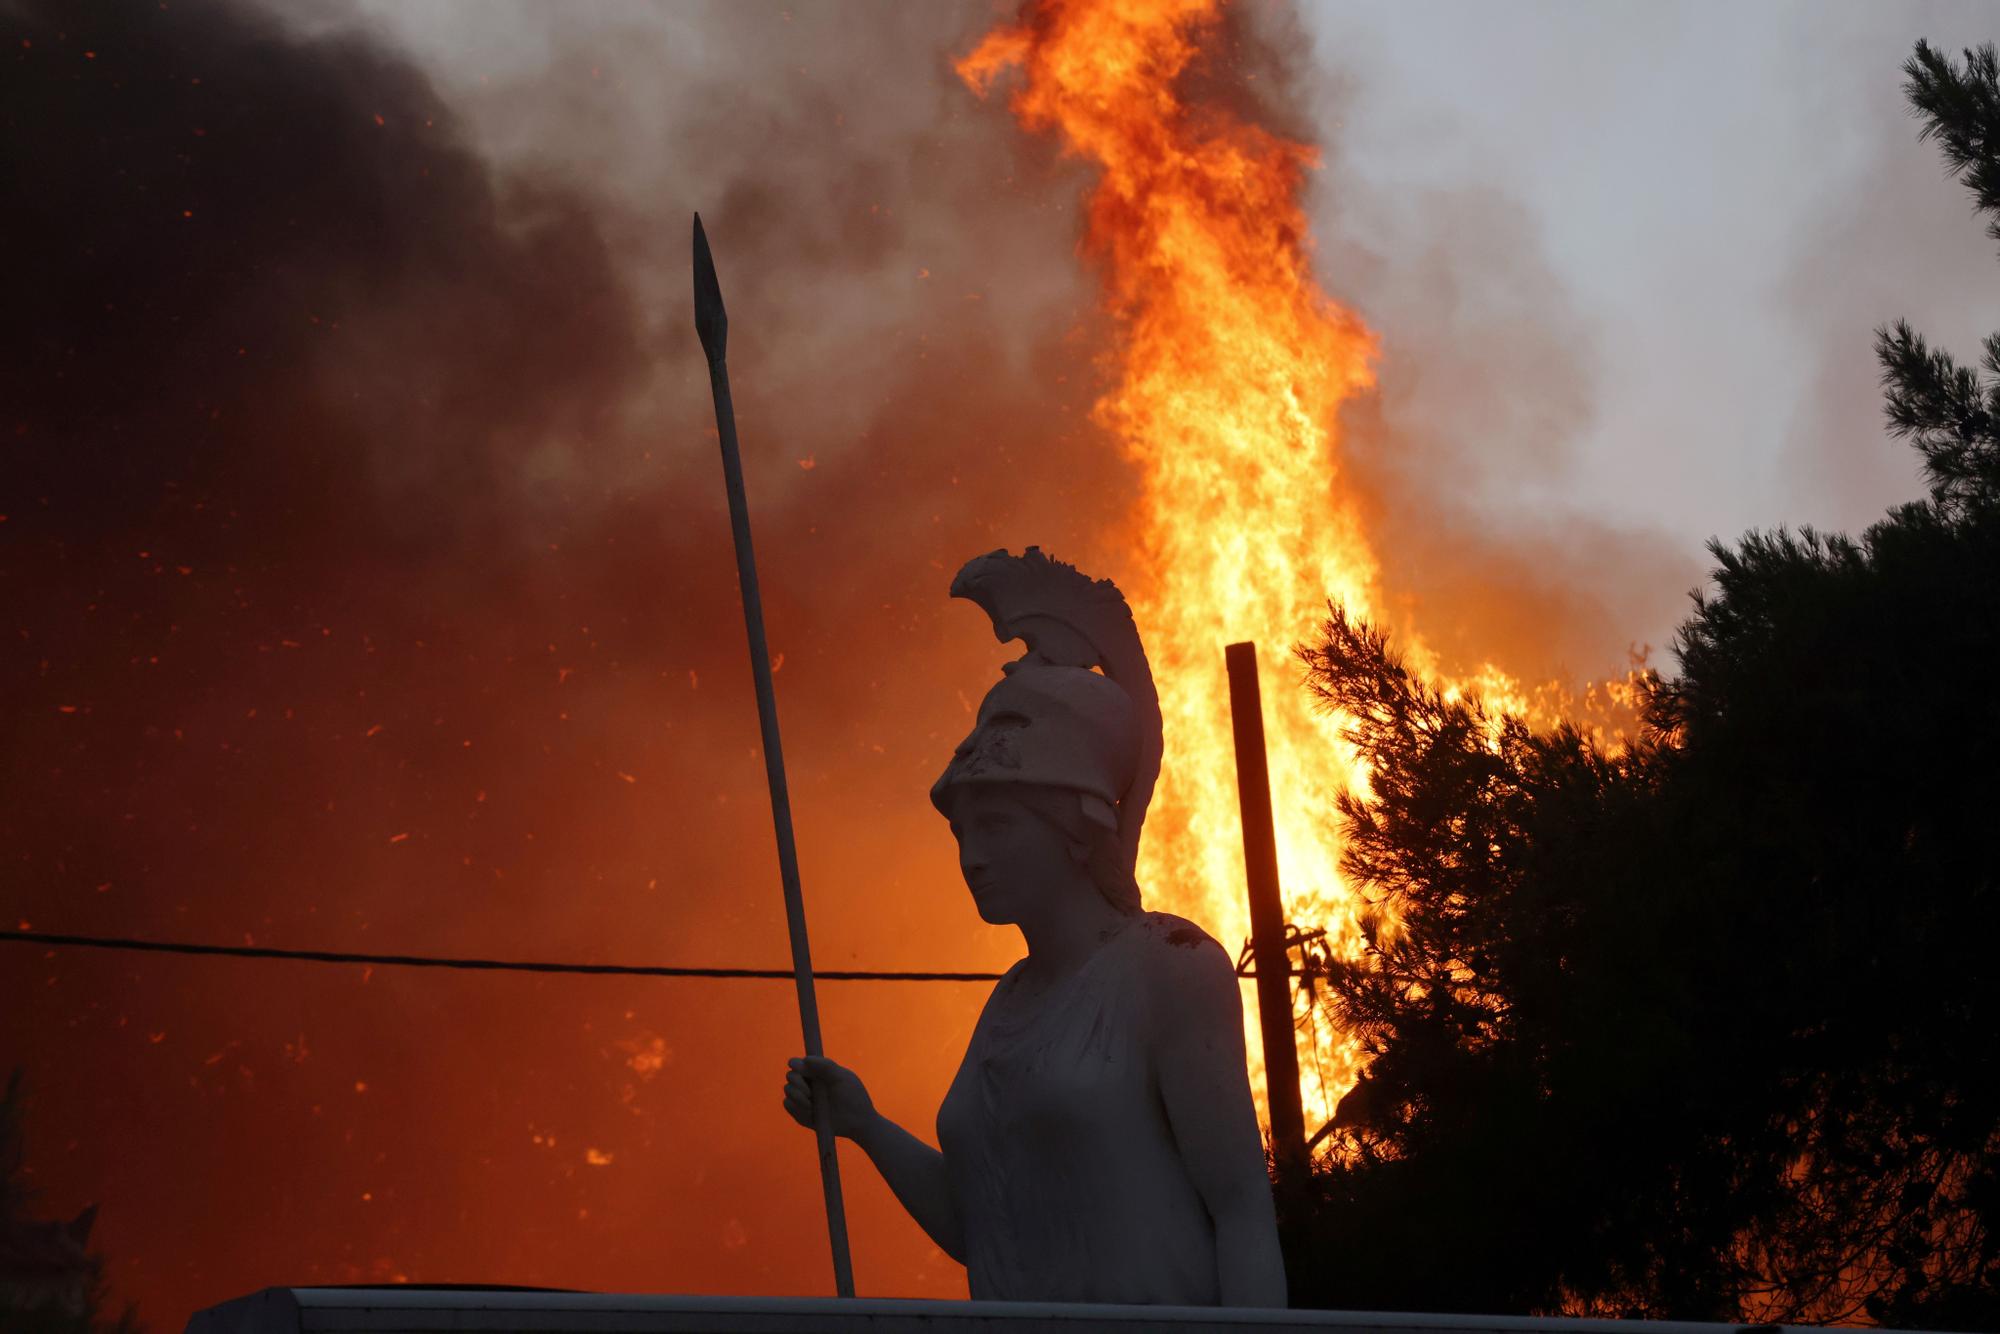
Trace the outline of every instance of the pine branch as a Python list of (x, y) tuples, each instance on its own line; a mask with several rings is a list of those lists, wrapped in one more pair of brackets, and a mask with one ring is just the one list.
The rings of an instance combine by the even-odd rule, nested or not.
[(1911, 442), (1923, 457), (1925, 473), (1936, 502), (1949, 513), (1962, 513), (1978, 504), (2000, 499), (2000, 414), (2000, 335), (1988, 336), (1984, 358), (1995, 379), (1984, 382), (1976, 369), (1959, 365), (1950, 354), (1932, 347), (1904, 321), (1898, 321), (1894, 326), (1877, 330), (1877, 355), (1882, 371), (1886, 416), (1892, 433)]
[(1919, 138), (1938, 142), (1954, 174), (1972, 190), (1978, 210), (1995, 215), (1988, 234), (2000, 241), (2000, 60), (1992, 43), (1966, 50), (1964, 69), (1956, 68), (1949, 58), (1921, 39), (1903, 69), (1906, 79), (1904, 91), (1913, 113), (1925, 122)]

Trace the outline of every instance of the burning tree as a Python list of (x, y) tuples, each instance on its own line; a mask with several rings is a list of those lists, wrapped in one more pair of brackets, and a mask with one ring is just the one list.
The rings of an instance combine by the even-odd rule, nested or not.
[[(1877, 335), (1891, 428), (1923, 453), (1930, 492), (1853, 538), (1784, 529), (1711, 545), (1715, 579), (1677, 635), (1678, 676), (1646, 681), (1643, 736), (1614, 754), (1569, 727), (1539, 732), (1507, 713), (1448, 695), (1403, 666), (1380, 633), (1336, 606), (1304, 657), (1313, 691), (1346, 725), (1372, 776), (1368, 792), (1339, 798), (1346, 874), (1371, 897), (1362, 957), (1330, 964), (1330, 1006), (1370, 1059), (1367, 1076), (1340, 1104), (1322, 1172), (1288, 1206), (1296, 1300), (1321, 1306), (1550, 1311), (1744, 1320), (1872, 1320), (1937, 1328), (2000, 1328), (2000, 1000), (1984, 977), (2000, 914), (1992, 829), (2000, 800), (2000, 707), (1980, 684), (2000, 650), (2000, 333), (1988, 338), (1981, 369), (1963, 367), (1900, 323)], [(1954, 63), (1921, 42), (1905, 68), (1909, 101), (2000, 235), (2000, 63), (1989, 45)]]

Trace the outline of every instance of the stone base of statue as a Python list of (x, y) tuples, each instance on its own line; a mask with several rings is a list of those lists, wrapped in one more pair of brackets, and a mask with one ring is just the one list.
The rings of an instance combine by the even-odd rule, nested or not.
[[(1748, 1334), (1737, 1326), (1694, 1323), (1236, 1308), (890, 1299), (598, 1294), (517, 1289), (400, 1286), (388, 1288), (272, 1288), (206, 1309), (192, 1317), (185, 1334), (416, 1334), (419, 1330), (504, 1334), (847, 1334), (1027, 1334), (1039, 1330), (1069, 1334), (1127, 1334), (1156, 1329), (1181, 1334), (1338, 1330), (1353, 1334)], [(1755, 1326), (1756, 1334), (1793, 1334), (1789, 1326)]]

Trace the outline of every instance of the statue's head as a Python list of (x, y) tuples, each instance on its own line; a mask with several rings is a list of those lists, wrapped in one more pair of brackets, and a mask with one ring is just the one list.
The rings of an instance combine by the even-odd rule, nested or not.
[(945, 797), (946, 812), (959, 848), (960, 868), (982, 919), (994, 924), (1018, 923), (1033, 912), (1038, 895), (1100, 892), (1115, 908), (1127, 913), (1140, 909), (1138, 888), (1124, 865), (1116, 831), (1084, 816), (1076, 791), (1032, 784), (971, 782), (954, 786)]
[(1009, 673), (986, 694), (974, 725), (931, 790), (931, 801), (949, 819), (960, 846), (961, 868), (987, 921), (1017, 921), (996, 904), (1028, 887), (1084, 876), (1120, 910), (1137, 911), (1140, 899), (1120, 834), (1118, 804), (1130, 788), (1139, 749), (1134, 704), (1121, 688), (1103, 676), (1084, 668), (1025, 664)]
[[(1090, 881), (1121, 910), (1136, 911), (1140, 900), (1133, 874), (1140, 826), (1158, 769), (1160, 729), (1157, 697), (1128, 607), (1110, 581), (1093, 581), (1031, 547), (1021, 558), (999, 551), (967, 563), (953, 583), (952, 593), (979, 601), (993, 618), (996, 637), (1025, 639), (1029, 652), (1005, 666), (1003, 678), (986, 693), (975, 722), (931, 790), (932, 803), (953, 823), (969, 884), (980, 897), (975, 878), (998, 881), (999, 871), (975, 866), (969, 857), (1006, 857), (1010, 865), (1084, 868)], [(976, 830), (962, 807), (987, 822), (990, 831)]]

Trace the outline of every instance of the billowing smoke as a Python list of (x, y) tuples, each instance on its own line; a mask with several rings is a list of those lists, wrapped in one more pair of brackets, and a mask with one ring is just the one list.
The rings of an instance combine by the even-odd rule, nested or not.
[(1565, 689), (1620, 675), (1677, 621), (1702, 570), (1699, 551), (1658, 533), (1608, 523), (1565, 497), (1586, 434), (1601, 421), (1599, 346), (1617, 332), (1595, 325), (1566, 288), (1536, 219), (1513, 182), (1480, 164), (1447, 186), (1434, 173), (1384, 180), (1349, 155), (1347, 140), (1359, 131), (1395, 142), (1457, 134), (1436, 109), (1415, 125), (1390, 118), (1379, 87), (1397, 68), (1348, 31), (1319, 59), (1294, 18), (1261, 8), (1247, 12), (1265, 37), (1260, 110), (1321, 148), (1322, 166), (1310, 186), (1317, 270), (1327, 291), (1366, 320), (1380, 340), (1376, 389), (1343, 410), (1343, 447), (1353, 491), (1381, 563), (1386, 628), (1425, 641), (1449, 674), (1475, 674), (1490, 664), (1532, 688), (1553, 682)]
[[(981, 967), (1007, 957), (958, 887), (948, 839), (920, 798), (1003, 652), (944, 586), (966, 555), (1034, 540), (1084, 560), (1122, 475), (1078, 430), (1089, 399), (1089, 307), (1049, 162), (957, 94), (944, 57), (972, 15), (713, 13), (560, 33), (545, 58), (487, 85), (519, 104), (514, 127), (466, 90), (491, 141), (476, 147), (456, 98), (349, 13), (316, 14), (308, 31), (241, 4), (82, 5), (13, 2), (3, 12), (7, 300), (0, 562), (8, 612), (7, 918), (45, 929), (277, 945), (639, 962), (782, 964), (784, 933), (704, 373), (686, 307), (688, 217), (703, 209), (732, 311), (732, 353), (818, 958), (829, 965)], [(750, 983), (628, 983), (31, 952), (9, 946), (4, 1052), (29, 1071), (31, 1156), (50, 1211), (97, 1198), (113, 1284), (167, 1329), (194, 1307), (270, 1283), (390, 1279), (798, 1292), (828, 1286), (809, 1145), (777, 1108), (782, 1061), (798, 1044), (788, 986)], [(881, 1104), (923, 1126), (980, 999), (967, 989), (826, 988), (829, 1044), (869, 1073)], [(850, 1189), (863, 1285), (948, 1294), (962, 1281), (859, 1171)]]
[(1353, 286), (1358, 305), (1384, 312), (1379, 391), (1350, 414), (1350, 453), (1383, 561), (1394, 628), (1417, 631), (1438, 651), (1448, 672), (1474, 672), (1489, 662), (1529, 686), (1616, 677), (1685, 611), (1687, 591), (1701, 581), (1700, 553), (1660, 534), (1615, 526), (1565, 501), (1562, 492), (1583, 435), (1599, 410), (1594, 345), (1605, 334), (1574, 309), (1522, 205), (1495, 187), (1357, 197), (1349, 213), (1370, 210), (1366, 233), (1399, 237), (1394, 255), (1370, 254), (1331, 235), (1328, 268)]

